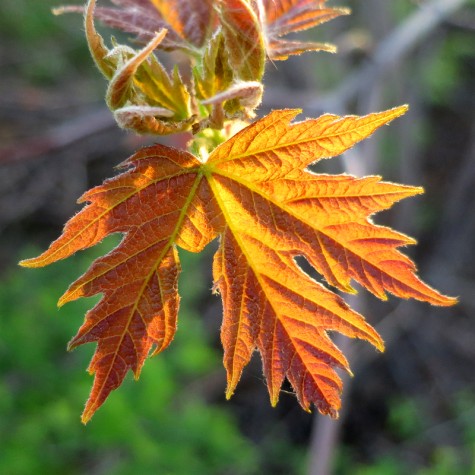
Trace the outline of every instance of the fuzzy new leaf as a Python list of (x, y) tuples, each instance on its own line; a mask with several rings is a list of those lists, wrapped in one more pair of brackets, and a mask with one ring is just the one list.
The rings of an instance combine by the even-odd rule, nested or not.
[[(300, 54), (307, 51), (318, 51), (322, 50), (330, 52), (334, 52), (335, 48), (332, 44), (323, 43), (293, 41), (280, 38), (290, 33), (305, 30), (314, 27), (331, 20), (339, 16), (349, 14), (349, 10), (344, 8), (331, 8), (325, 6), (326, 0), (261, 0), (263, 5), (263, 12), (261, 12), (261, 22), (265, 24), (267, 47), (267, 52), (270, 58), (274, 60), (285, 60), (290, 55)], [(260, 1), (255, 0), (257, 4)]]
[(215, 149), (204, 163), (191, 154), (160, 145), (142, 149), (127, 161), (128, 171), (87, 192), (80, 200), (90, 203), (68, 222), (61, 237), (41, 256), (21, 263), (30, 267), (44, 266), (93, 245), (112, 233), (124, 233), (124, 239), (113, 252), (95, 261), (89, 270), (70, 287), (59, 303), (101, 293), (103, 297), (89, 313), (70, 347), (93, 341), (98, 345), (89, 369), (96, 377), (82, 420), (87, 421), (113, 390), (119, 386), (129, 368), (137, 377), (148, 354), (161, 352), (170, 342), (175, 331), (178, 306), (177, 280), (179, 268), (176, 246), (196, 253), (217, 236), (221, 240), (213, 263), (214, 289), (221, 294), (224, 309), (221, 335), (228, 381), (227, 396), (231, 396), (244, 368), (256, 348), (260, 351), (272, 404), (276, 404), (284, 377), (289, 379), (303, 408), (309, 410), (312, 403), (323, 413), (336, 416), (340, 406), (341, 380), (334, 369), (339, 368), (349, 371), (348, 362), (327, 334), (334, 331), (368, 341), (381, 351), (384, 344), (376, 331), (335, 293), (309, 277), (297, 266), (295, 258), (302, 255), (332, 286), (350, 292), (353, 279), (382, 299), (389, 292), (402, 298), (414, 298), (438, 305), (449, 305), (455, 302), (418, 280), (413, 263), (396, 249), (415, 241), (388, 228), (373, 224), (368, 217), (401, 199), (420, 193), (422, 189), (382, 182), (379, 177), (356, 178), (348, 175), (316, 175), (306, 168), (320, 159), (336, 156), (406, 111), (404, 107), (362, 117), (325, 115), (317, 119), (290, 124), (298, 110), (277, 110), (246, 128)]
[[(169, 30), (169, 34), (159, 47), (166, 50), (180, 49), (195, 54), (197, 48), (202, 47), (206, 39), (212, 30), (215, 18), (212, 0), (177, 0), (173, 2), (160, 0), (111, 0), (117, 7), (98, 7), (95, 14), (105, 25), (136, 35), (137, 40), (147, 44), (154, 36), (155, 32), (165, 28)], [(54, 9), (57, 14), (68, 12), (83, 12), (85, 8), (78, 6), (67, 6)]]
[(230, 64), (235, 73), (237, 79), (243, 81), (259, 81), (262, 77), (264, 72), (265, 56), (265, 49), (264, 40), (257, 17), (251, 6), (247, 0), (221, 0), (219, 3), (219, 17), (222, 28), (226, 46), (226, 50)]
[(168, 31), (163, 29), (156, 33), (141, 50), (135, 51), (129, 47), (120, 45), (110, 50), (105, 45), (104, 41), (95, 28), (93, 19), (95, 0), (89, 0), (85, 13), (86, 36), (91, 53), (97, 65), (109, 81), (106, 97), (106, 101), (120, 127), (133, 130), (138, 133), (169, 134), (189, 129), (194, 121), (194, 117), (191, 113), (191, 99), (187, 88), (181, 78), (176, 67), (171, 78), (153, 52), (166, 38)]

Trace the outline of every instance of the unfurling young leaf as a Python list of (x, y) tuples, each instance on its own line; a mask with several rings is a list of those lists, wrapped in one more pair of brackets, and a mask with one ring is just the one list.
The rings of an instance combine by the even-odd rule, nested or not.
[[(204, 45), (214, 26), (215, 20), (215, 11), (213, 7), (214, 0), (111, 0), (117, 7), (97, 7), (96, 16), (104, 23), (109, 26), (135, 35), (139, 42), (147, 43), (154, 37), (156, 32), (165, 28), (170, 32), (159, 47), (165, 50), (181, 50), (193, 53)], [(78, 6), (67, 6), (54, 9), (54, 13), (77, 12), (84, 12), (85, 8)]]
[[(290, 33), (307, 29), (347, 13), (346, 9), (327, 7), (325, 0), (195, 0), (112, 0), (116, 7), (96, 7), (96, 0), (88, 0), (86, 7), (73, 6), (58, 8), (55, 13), (84, 12), (86, 36), (93, 57), (99, 69), (110, 82), (106, 99), (119, 126), (143, 134), (163, 135), (190, 130), (197, 133), (207, 128), (222, 129), (226, 122), (255, 118), (255, 110), (261, 103), (263, 91), (262, 81), (266, 57), (275, 60), (282, 60), (305, 51), (334, 51), (335, 47), (327, 44), (293, 41), (282, 38)], [(145, 43), (145, 47), (137, 51), (129, 46), (116, 45), (110, 50), (94, 26), (94, 16), (108, 25), (136, 35), (137, 42)], [(152, 52), (156, 49), (184, 53), (191, 64), (192, 79), (182, 77), (176, 68), (169, 74)]]
[(257, 17), (247, 0), (222, 0), (218, 2), (219, 6), (219, 16), (224, 38), (229, 63), (238, 80), (249, 81), (260, 81), (264, 73), (265, 53), (265, 47), (264, 40)]
[(266, 33), (267, 53), (272, 60), (285, 60), (290, 55), (297, 55), (307, 51), (322, 51), (335, 52), (336, 48), (332, 45), (323, 43), (292, 41), (280, 38), (290, 33), (308, 29), (343, 15), (348, 15), (350, 11), (344, 8), (330, 8), (325, 6), (326, 0), (254, 0), (256, 4), (261, 6), (259, 10), (262, 24)]
[(277, 110), (248, 126), (215, 149), (205, 161), (189, 153), (160, 145), (141, 149), (123, 165), (129, 169), (86, 193), (79, 201), (90, 203), (68, 222), (61, 237), (41, 256), (22, 262), (22, 266), (42, 267), (100, 242), (107, 234), (124, 233), (123, 241), (110, 253), (96, 260), (60, 299), (60, 305), (80, 297), (102, 294), (102, 299), (87, 315), (83, 325), (70, 344), (70, 349), (87, 342), (97, 342), (97, 348), (88, 371), (95, 374), (94, 385), (82, 418), (86, 423), (131, 369), (137, 378), (148, 354), (157, 354), (168, 346), (175, 332), (179, 299), (176, 285), (180, 268), (177, 247), (197, 253), (216, 237), (220, 243), (213, 262), (214, 289), (220, 293), (223, 303), (222, 341), (228, 382), (227, 397), (231, 396), (255, 348), (260, 352), (272, 405), (276, 404), (285, 376), (290, 381), (303, 408), (308, 411), (312, 403), (323, 413), (335, 417), (339, 409), (342, 383), (335, 369), (349, 370), (348, 361), (327, 335), (334, 331), (369, 342), (382, 351), (384, 346), (379, 334), (356, 312), (348, 307), (341, 297), (303, 273), (294, 260), (301, 255), (336, 289), (352, 292), (352, 279), (380, 298), (386, 298), (386, 292), (439, 305), (451, 305), (456, 301), (437, 292), (415, 276), (415, 265), (396, 249), (415, 242), (409, 237), (369, 221), (371, 214), (388, 208), (396, 201), (423, 192), (418, 188), (382, 182), (379, 176), (357, 178), (346, 175), (317, 175), (306, 168), (321, 159), (337, 156), (407, 110), (405, 106), (361, 117), (328, 115), (291, 124), (299, 110)]
[(90, 0), (86, 9), (85, 16), (86, 35), (91, 53), (95, 60), (96, 64), (109, 81), (106, 97), (106, 101), (120, 127), (144, 134), (150, 133), (163, 135), (183, 131), (191, 128), (195, 118), (191, 111), (191, 99), (187, 88), (181, 78), (177, 68), (173, 72), (173, 77), (169, 76), (165, 69), (153, 54), (154, 50), (162, 43), (168, 34), (168, 30), (162, 29), (154, 34), (146, 46), (137, 52), (130, 47), (118, 46), (109, 51), (103, 40), (94, 27), (93, 16), (96, 0)]

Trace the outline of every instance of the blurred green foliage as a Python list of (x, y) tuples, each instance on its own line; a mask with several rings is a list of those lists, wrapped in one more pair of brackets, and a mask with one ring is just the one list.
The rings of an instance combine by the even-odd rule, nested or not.
[[(60, 22), (52, 15), (51, 8), (62, 2), (47, 0), (40, 2), (33, 2), (30, 0), (3, 0), (1, 3), (0, 27), (2, 32), (2, 37), (9, 37), (13, 38), (19, 43), (25, 46), (31, 46), (31, 41), (44, 41), (49, 38), (52, 38), (61, 33), (62, 29)], [(83, 37), (82, 32), (78, 31), (75, 35), (73, 32), (71, 36)]]
[[(425, 413), (423, 404), (411, 398), (394, 398), (389, 405), (389, 412), (387, 420), (387, 429), (394, 442), (392, 448), (388, 443), (385, 452), (380, 448), (374, 450), (375, 455), (373, 463), (358, 463), (358, 455), (349, 447), (341, 447), (336, 461), (335, 474), (344, 475), (350, 473), (354, 475), (405, 475), (409, 474), (420, 475), (475, 475), (475, 395), (462, 391), (453, 401), (453, 418), (444, 424), (457, 426), (461, 438), (450, 445), (438, 442), (438, 437), (443, 436), (445, 428), (441, 425), (430, 426), (429, 414)], [(431, 454), (426, 453), (429, 440), (433, 449)]]
[[(120, 390), (115, 391), (87, 427), (81, 425), (79, 417), (93, 379), (84, 372), (93, 350), (93, 345), (87, 345), (70, 353), (65, 351), (66, 344), (81, 323), (84, 313), (93, 304), (92, 299), (82, 299), (56, 311), (56, 301), (64, 288), (91, 261), (91, 252), (74, 257), (72, 262), (61, 262), (47, 269), (14, 271), (3, 281), (0, 299), (0, 421), (0, 473), (6, 475), (51, 474), (151, 474), (216, 474), (243, 475), (256, 473), (256, 449), (240, 434), (235, 421), (227, 410), (211, 404), (193, 388), (206, 375), (220, 367), (220, 356), (212, 348), (196, 310), (196, 299), (203, 290), (204, 282), (197, 277), (198, 256), (182, 253), (184, 271), (180, 284), (183, 296), (180, 314), (180, 327), (171, 349), (146, 363), (138, 384), (129, 377)], [(110, 240), (93, 251), (94, 256), (102, 254), (111, 245)]]
[(473, 56), (473, 47), (471, 38), (469, 32), (465, 31), (451, 34), (445, 38), (433, 59), (421, 72), (422, 80), (424, 86), (422, 90), (430, 103), (440, 106), (449, 106), (453, 101), (461, 80), (467, 73), (465, 69), (466, 62)]
[(12, 70), (17, 75), (35, 85), (56, 85), (64, 83), (79, 75), (90, 76), (93, 70), (90, 56), (83, 32), (81, 15), (75, 14), (65, 15), (59, 18), (53, 15), (52, 8), (62, 4), (82, 3), (81, 2), (50, 0), (35, 1), (29, 0), (1, 0), (0, 5), (0, 26), (2, 46), (4, 50), (4, 63), (1, 70), (4, 74)]

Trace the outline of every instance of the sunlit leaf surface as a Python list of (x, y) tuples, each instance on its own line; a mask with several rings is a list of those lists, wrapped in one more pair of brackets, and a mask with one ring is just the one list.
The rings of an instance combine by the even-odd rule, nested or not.
[[(205, 163), (187, 152), (160, 145), (144, 148), (125, 162), (126, 171), (87, 192), (79, 201), (89, 203), (68, 222), (61, 237), (40, 257), (21, 262), (26, 267), (41, 267), (98, 243), (110, 233), (123, 233), (123, 241), (109, 254), (96, 260), (85, 274), (72, 284), (60, 301), (61, 305), (76, 298), (102, 294), (100, 302), (87, 313), (85, 322), (70, 343), (71, 348), (87, 342), (98, 342), (89, 370), (96, 376), (82, 419), (86, 422), (131, 369), (137, 378), (148, 354), (157, 354), (169, 345), (175, 333), (179, 301), (177, 282), (179, 271), (177, 246), (196, 253), (217, 237), (220, 244), (213, 263), (214, 289), (221, 294), (224, 312), (221, 333), (228, 381), (227, 396), (231, 396), (254, 350), (259, 349), (272, 404), (276, 405), (283, 380), (288, 377), (303, 408), (309, 410), (312, 403), (324, 414), (338, 415), (342, 382), (334, 369), (350, 370), (346, 359), (327, 334), (335, 331), (347, 336), (366, 340), (382, 351), (383, 343), (377, 332), (330, 288), (352, 292), (352, 279), (380, 298), (386, 298), (386, 291), (403, 298), (413, 298), (437, 305), (449, 305), (455, 302), (425, 284), (415, 274), (415, 265), (396, 248), (415, 243), (411, 238), (385, 227), (376, 225), (369, 218), (374, 213), (388, 208), (396, 201), (423, 192), (420, 188), (387, 183), (374, 176), (359, 178), (346, 175), (317, 175), (306, 168), (321, 159), (337, 156), (385, 124), (404, 113), (406, 106), (362, 117), (328, 115), (291, 124), (297, 110), (277, 110), (249, 126), (215, 149)], [(296, 263), (296, 256), (303, 256), (328, 283), (327, 287), (309, 277)]]

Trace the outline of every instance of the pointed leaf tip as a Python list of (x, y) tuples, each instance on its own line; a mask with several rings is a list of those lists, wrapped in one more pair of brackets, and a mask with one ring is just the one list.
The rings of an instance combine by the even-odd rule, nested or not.
[(131, 58), (119, 69), (115, 73), (109, 84), (106, 97), (106, 102), (111, 110), (115, 110), (123, 106), (129, 98), (131, 86), (138, 68), (142, 65), (163, 40), (169, 30), (163, 28), (156, 33), (146, 46), (139, 51)]
[(90, 420), (94, 414), (95, 411), (89, 410), (84, 410), (83, 414), (81, 416), (81, 421), (83, 425), (87, 425)]
[(402, 105), (389, 110), (389, 111), (387, 112), (394, 111), (394, 118), (398, 117), (405, 114), (409, 109), (409, 105), (408, 104), (404, 104)]
[(43, 260), (44, 253), (37, 257), (21, 260), (18, 264), (19, 266), (27, 268), (36, 268), (43, 267), (49, 264), (44, 258)]
[(87, 42), (92, 57), (97, 67), (106, 78), (109, 79), (113, 76), (114, 72), (113, 68), (106, 58), (109, 53), (108, 49), (105, 45), (103, 38), (96, 30), (94, 22), (94, 12), (96, 4), (96, 0), (88, 0), (85, 11), (84, 18), (84, 22)]

